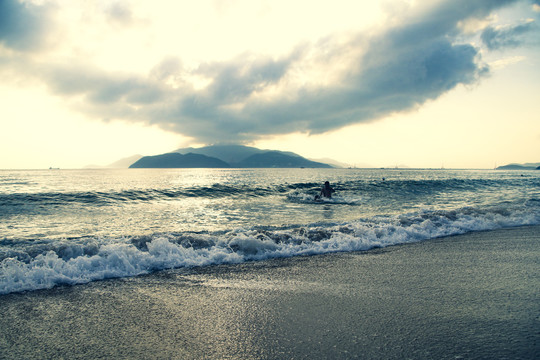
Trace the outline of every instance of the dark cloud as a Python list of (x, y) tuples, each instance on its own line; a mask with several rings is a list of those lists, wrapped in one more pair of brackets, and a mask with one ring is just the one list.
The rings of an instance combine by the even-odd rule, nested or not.
[(153, 123), (152, 114), (155, 108), (164, 107), (167, 102), (167, 97), (171, 97), (170, 90), (160, 82), (154, 79), (129, 74), (113, 73), (108, 73), (84, 64), (75, 65), (55, 64), (56, 65), (36, 70), (52, 91), (56, 94), (71, 100), (72, 105), (78, 110), (97, 118), (106, 120), (111, 119), (124, 119), (130, 121)]
[(206, 90), (204, 95), (214, 103), (223, 105), (232, 103), (243, 100), (254, 92), (276, 83), (286, 74), (286, 71), (291, 62), (291, 58), (279, 60), (255, 58), (251, 59), (246, 54), (247, 62), (243, 56), (226, 63), (211, 63), (203, 64), (198, 68), (197, 72), (207, 78), (213, 78), (212, 85)]
[(131, 23), (133, 19), (133, 15), (131, 9), (127, 4), (120, 2), (113, 2), (105, 11), (105, 12), (109, 19), (113, 21), (125, 24)]
[(536, 24), (532, 22), (522, 24), (506, 28), (498, 29), (491, 27), (486, 28), (482, 33), (481, 38), (484, 44), (491, 50), (499, 49), (509, 47), (516, 47), (522, 44), (524, 40), (524, 35), (537, 28)]
[[(400, 24), (376, 36), (357, 35), (344, 42), (329, 37), (314, 44), (303, 44), (286, 56), (278, 58), (256, 56), (248, 53), (228, 61), (203, 63), (194, 69), (186, 69), (178, 58), (167, 58), (144, 76), (110, 73), (82, 64), (58, 64), (41, 69), (39, 75), (55, 93), (72, 99), (73, 106), (85, 113), (104, 119), (121, 119), (152, 124), (196, 138), (199, 142), (248, 141), (264, 135), (296, 132), (321, 133), (351, 124), (372, 121), (394, 113), (409, 110), (438, 97), (460, 84), (473, 84), (489, 70), (479, 59), (479, 50), (470, 44), (459, 43), (460, 33), (458, 23), (472, 17), (482, 19), (498, 8), (519, 0), (454, 0), (442, 2), (413, 17), (400, 19)], [(511, 35), (499, 32), (489, 40), (492, 44), (510, 41)], [(320, 71), (309, 72), (314, 68)]]
[(10, 48), (21, 51), (26, 51), (33, 50), (40, 47), (44, 44), (45, 36), (49, 29), (49, 14), (50, 8), (46, 6), (39, 6), (28, 3), (21, 3), (16, 0), (0, 0), (0, 42)]
[[(281, 97), (267, 101), (248, 97), (259, 88), (279, 84), (291, 68), (297, 68), (305, 59), (305, 54), (316, 52), (318, 43), (311, 49), (300, 50), (286, 59), (260, 61), (261, 66), (252, 66), (246, 71), (246, 64), (241, 62), (203, 66), (198, 71), (215, 80), (202, 92), (194, 92), (182, 98), (180, 104), (161, 118), (175, 126), (178, 130), (210, 143), (224, 137), (237, 140), (249, 140), (265, 134), (281, 134), (297, 131), (320, 133), (355, 123), (372, 121), (395, 112), (411, 109), (452, 89), (459, 84), (472, 84), (489, 71), (487, 67), (478, 62), (478, 50), (471, 45), (454, 43), (458, 34), (457, 23), (471, 17), (485, 17), (494, 9), (512, 2), (508, 0), (495, 1), (455, 1), (443, 3), (438, 7), (413, 19), (405, 19), (402, 25), (374, 38), (366, 39), (360, 35), (346, 44), (333, 44), (329, 39), (325, 45), (333, 56), (326, 60), (330, 71), (333, 61), (339, 62), (341, 56), (348, 56), (356, 53), (350, 49), (361, 45), (367, 49), (353, 64), (348, 75), (335, 84), (322, 87), (300, 87), (291, 98)], [(245, 102), (241, 110), (229, 109), (224, 105)]]
[(107, 21), (111, 24), (116, 26), (125, 27), (129, 27), (135, 25), (139, 25), (147, 23), (144, 19), (139, 18), (134, 14), (130, 4), (125, 1), (115, 1), (109, 3), (107, 7), (104, 10), (104, 14)]
[[(289, 101), (285, 99), (267, 103), (262, 102), (250, 104), (242, 110), (242, 120), (231, 116), (226, 123), (237, 134), (243, 134), (248, 138), (261, 134), (275, 134), (301, 131), (320, 133), (358, 122), (371, 121), (394, 112), (410, 109), (451, 89), (460, 83), (467, 84), (474, 82), (486, 69), (475, 64), (476, 51), (471, 45), (452, 45), (444, 40), (421, 46), (417, 45), (410, 49), (401, 49), (402, 53), (399, 57), (377, 56), (370, 52), (360, 61), (368, 65), (363, 70), (338, 85), (321, 89), (303, 90), (300, 98)], [(378, 50), (384, 54), (392, 54), (384, 45)], [(193, 113), (203, 110), (198, 108)]]

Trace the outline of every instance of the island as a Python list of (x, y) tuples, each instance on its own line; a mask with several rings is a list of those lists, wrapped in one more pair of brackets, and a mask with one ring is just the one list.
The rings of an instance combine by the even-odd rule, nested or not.
[(230, 165), (219, 159), (199, 154), (189, 153), (184, 155), (179, 153), (168, 153), (154, 156), (144, 156), (128, 167), (131, 168), (229, 168)]
[(334, 168), (328, 164), (310, 160), (292, 152), (288, 152), (273, 150), (263, 150), (252, 147), (237, 145), (215, 145), (198, 148), (191, 148), (179, 149), (174, 152), (152, 156), (144, 156), (139, 159), (129, 166), (129, 168)]
[(496, 170), (540, 170), (540, 163), (531, 163), (519, 164), (513, 163), (505, 165), (497, 167), (496, 166)]

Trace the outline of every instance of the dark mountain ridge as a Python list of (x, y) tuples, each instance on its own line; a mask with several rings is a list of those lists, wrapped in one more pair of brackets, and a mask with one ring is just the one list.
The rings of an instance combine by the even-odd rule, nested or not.
[(497, 167), (496, 170), (531, 170), (540, 169), (540, 163), (529, 163), (521, 164), (513, 163), (511, 164), (505, 165)]
[(187, 148), (179, 149), (175, 152), (153, 156), (146, 156), (133, 163), (129, 168), (228, 168), (232, 167), (239, 168), (330, 168), (333, 166), (323, 163), (309, 160), (295, 153), (271, 150), (262, 150), (257, 148), (239, 145), (215, 145), (198, 148)]
[(182, 148), (174, 151), (183, 154), (192, 153), (204, 155), (217, 158), (231, 164), (235, 163), (239, 163), (251, 156), (258, 154), (266, 153), (272, 151), (295, 157), (303, 158), (297, 153), (273, 150), (263, 150), (254, 147), (239, 145), (211, 145), (198, 148), (188, 147), (190, 148)]
[(244, 168), (271, 168), (275, 167), (284, 168), (296, 168), (300, 167), (315, 168), (330, 168), (333, 166), (309, 160), (299, 156), (288, 155), (282, 152), (276, 151), (267, 151), (269, 152), (260, 153), (252, 155), (245, 159), (237, 163), (232, 164), (233, 167)]
[(257, 148), (239, 145), (214, 145), (197, 148), (190, 147), (188, 148), (182, 148), (174, 151), (181, 154), (194, 153), (217, 158), (228, 163), (233, 163), (238, 162), (252, 155), (264, 152), (264, 151)]
[(128, 167), (131, 168), (230, 168), (229, 164), (219, 159), (199, 154), (189, 153), (184, 155), (177, 153), (167, 153), (165, 154), (143, 157)]

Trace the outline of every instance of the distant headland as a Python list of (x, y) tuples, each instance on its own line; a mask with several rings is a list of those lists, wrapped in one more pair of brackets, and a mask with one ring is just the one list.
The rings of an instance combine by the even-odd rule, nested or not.
[(496, 166), (496, 170), (540, 170), (540, 163), (531, 163), (519, 164), (513, 163), (511, 164), (505, 165), (497, 167)]
[(197, 148), (182, 148), (170, 153), (163, 154), (152, 156), (145, 156), (141, 157), (132, 163), (128, 168), (331, 168), (335, 166), (324, 163), (310, 160), (292, 152), (286, 152), (274, 150), (263, 150), (253, 147), (238, 145), (214, 145)]

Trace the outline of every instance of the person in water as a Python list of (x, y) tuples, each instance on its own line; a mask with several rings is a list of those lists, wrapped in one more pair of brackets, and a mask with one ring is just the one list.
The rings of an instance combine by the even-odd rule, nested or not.
[(336, 191), (330, 186), (330, 185), (329, 181), (326, 181), (320, 193), (317, 198), (319, 199), (324, 197), (329, 199), (333, 196), (331, 194)]

